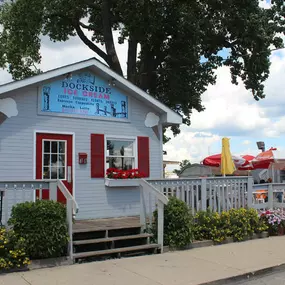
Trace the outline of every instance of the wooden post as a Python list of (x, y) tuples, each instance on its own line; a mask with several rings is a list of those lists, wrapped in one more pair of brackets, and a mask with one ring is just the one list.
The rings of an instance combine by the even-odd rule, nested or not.
[(158, 212), (157, 233), (157, 239), (159, 246), (160, 244), (161, 249), (161, 253), (163, 253), (164, 234), (164, 205), (159, 199), (158, 201)]
[(49, 198), (50, 200), (57, 201), (57, 182), (49, 182), (49, 193), (50, 191), (49, 195), (50, 193)]
[(272, 184), (268, 184), (268, 209), (273, 209), (273, 188)]
[(145, 197), (143, 187), (144, 186), (140, 185), (140, 222), (142, 229), (142, 231), (146, 229), (147, 222), (146, 219), (146, 210)]
[(8, 213), (9, 215), (8, 210), (8, 193), (7, 189), (5, 189), (3, 199), (4, 199), (3, 201), (3, 205), (4, 219), (4, 223), (3, 223), (6, 228), (8, 227)]
[(68, 245), (68, 254), (71, 261), (73, 262), (73, 229), (72, 231), (73, 225), (73, 203), (72, 199), (67, 199), (66, 204), (66, 213), (67, 217), (68, 231), (69, 240)]
[(207, 182), (206, 178), (202, 178), (201, 181), (201, 203), (202, 211), (206, 211), (207, 209)]
[(248, 208), (252, 208), (253, 206), (253, 179), (252, 177), (248, 177), (247, 182), (247, 206)]

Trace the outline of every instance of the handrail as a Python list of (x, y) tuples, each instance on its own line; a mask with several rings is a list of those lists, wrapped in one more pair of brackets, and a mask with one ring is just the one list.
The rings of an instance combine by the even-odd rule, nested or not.
[(237, 176), (239, 177), (233, 176), (228, 176), (224, 177), (223, 176), (219, 177), (204, 177), (186, 178), (159, 178), (155, 179), (155, 178), (148, 179), (145, 181), (150, 182), (175, 182), (192, 181), (200, 181), (204, 179), (207, 180), (239, 180), (248, 179), (248, 176)]
[(165, 205), (167, 205), (169, 201), (169, 200), (163, 193), (158, 190), (152, 185), (145, 180), (146, 179), (142, 179), (141, 178), (140, 183), (143, 188), (143, 186), (147, 186), (149, 191), (150, 189), (151, 191), (151, 193), (155, 195), (155, 197), (159, 200)]
[[(169, 199), (162, 193), (144, 179), (140, 179), (141, 196), (141, 205), (143, 209), (141, 209), (141, 223), (143, 220), (146, 226), (146, 216), (145, 197), (144, 192), (147, 191), (151, 194), (153, 194), (157, 199), (157, 243), (158, 243), (160, 247), (161, 253), (163, 253), (164, 241), (164, 205), (168, 205)], [(151, 218), (149, 222), (152, 222), (152, 213), (149, 213)], [(151, 200), (149, 200), (150, 205), (151, 207)]]
[(73, 194), (72, 196), (71, 194), (68, 190), (64, 184), (61, 180), (58, 180), (57, 185), (57, 186), (63, 194), (64, 195), (66, 199), (68, 199), (72, 200), (73, 204), (73, 209), (75, 213), (78, 213), (78, 209), (79, 209), (78, 205), (75, 199), (74, 198)]

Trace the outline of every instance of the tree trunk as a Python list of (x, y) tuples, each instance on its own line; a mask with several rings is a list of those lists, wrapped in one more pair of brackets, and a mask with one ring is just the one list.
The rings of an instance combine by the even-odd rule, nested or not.
[(128, 53), (127, 72), (127, 79), (131, 82), (135, 84), (136, 84), (136, 69), (137, 51), (137, 42), (132, 35), (130, 35), (128, 43)]
[(155, 59), (153, 54), (151, 50), (148, 46), (144, 45), (142, 45), (141, 50), (142, 48), (141, 55), (141, 63), (140, 70), (139, 87), (145, 91), (149, 90), (155, 83), (156, 74), (154, 73), (156, 72)]
[(123, 76), (122, 68), (121, 67), (118, 56), (117, 55), (114, 43), (113, 35), (112, 30), (112, 25), (111, 20), (112, 22), (111, 16), (112, 18), (110, 7), (110, 0), (103, 0), (102, 5), (102, 12), (103, 30), (105, 45), (106, 50), (108, 57), (108, 63), (111, 69), (119, 74)]

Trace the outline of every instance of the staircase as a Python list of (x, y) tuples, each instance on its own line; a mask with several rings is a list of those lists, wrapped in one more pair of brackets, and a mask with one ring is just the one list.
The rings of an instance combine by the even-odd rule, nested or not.
[(155, 253), (159, 250), (159, 245), (151, 242), (152, 234), (146, 233), (142, 233), (138, 218), (136, 217), (128, 217), (130, 218), (106, 219), (90, 221), (86, 221), (76, 222), (73, 232), (73, 244), (74, 252), (73, 257), (75, 262), (87, 261), (104, 260), (110, 258), (118, 258), (126, 256), (135, 256), (144, 254)]

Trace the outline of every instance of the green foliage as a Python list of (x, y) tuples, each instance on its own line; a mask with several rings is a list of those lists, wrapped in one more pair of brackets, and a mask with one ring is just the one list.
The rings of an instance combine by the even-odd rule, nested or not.
[(227, 237), (232, 237), (236, 241), (241, 241), (248, 237), (252, 236), (253, 233), (259, 233), (267, 230), (267, 227), (263, 220), (259, 218), (258, 213), (255, 209), (247, 209), (241, 208), (239, 209), (232, 209), (228, 212), (222, 212), (220, 215), (219, 213), (210, 211), (211, 210), (197, 212), (194, 218), (194, 228), (193, 226), (194, 238), (197, 240), (212, 240), (215, 242), (220, 243), (224, 241)]
[[(172, 197), (169, 201), (169, 203), (165, 206), (164, 211), (164, 244), (173, 247), (182, 248), (191, 243), (193, 238), (192, 227), (193, 218), (190, 212), (190, 210), (186, 203), (176, 198)], [(155, 224), (154, 228), (156, 229), (157, 225), (157, 212), (154, 213), (155, 219)]]
[(3, 270), (7, 270), (16, 268), (20, 268), (26, 266), (30, 263), (27, 255), (24, 248), (25, 248), (25, 243), (23, 238), (19, 238), (19, 237), (15, 235), (13, 231), (8, 231), (4, 228), (0, 228), (0, 272)]
[(220, 214), (219, 215), (216, 211), (213, 215), (214, 219), (213, 227), (211, 231), (212, 239), (214, 242), (219, 243), (220, 243), (226, 240), (227, 237), (231, 237), (232, 233), (232, 231), (230, 221), (230, 217), (229, 212), (223, 212)]
[(58, 257), (64, 255), (66, 250), (68, 239), (66, 217), (66, 211), (65, 206), (57, 202), (45, 200), (39, 200), (35, 202), (26, 202), (13, 206), (10, 219), (9, 224), (13, 226), (13, 229), (16, 235), (24, 238), (26, 251), (30, 258), (35, 259)]
[(213, 212), (209, 210), (205, 211), (198, 211), (194, 217), (194, 225), (193, 230), (194, 238), (197, 240), (208, 240), (212, 239), (211, 231), (212, 229), (214, 217), (213, 219)]
[(194, 229), (193, 227), (194, 235), (195, 240), (212, 240), (215, 242), (220, 243), (224, 241), (227, 237), (231, 236), (230, 222), (229, 213), (227, 212), (222, 212), (221, 214), (209, 210), (205, 211), (201, 211), (197, 212), (194, 218)]
[(187, 167), (191, 165), (190, 161), (186, 159), (185, 160), (181, 160), (183, 161), (179, 163), (179, 165), (180, 169), (175, 169), (173, 172), (178, 175)]
[(257, 233), (258, 234), (268, 230), (269, 228), (267, 224), (264, 220), (260, 218), (258, 221), (257, 225), (256, 223), (255, 233)]
[[(203, 111), (201, 96), (210, 84), (215, 84), (216, 78), (215, 70), (222, 65), (230, 67), (233, 83), (237, 85), (239, 77), (256, 100), (265, 96), (263, 84), (269, 74), (271, 48), (282, 48), (284, 43), (277, 33), (284, 33), (284, 23), (285, 7), (282, 1), (272, 1), (269, 9), (260, 8), (258, 0), (230, 1), (226, 0), (216, 1), (209, 0), (195, 1), (186, 1), (172, 0), (168, 1), (154, 0), (137, 1), (129, 0), (106, 1), (98, 0), (74, 0), (70, 1), (62, 0), (55, 1), (41, 0), (19, 0), (0, 5), (0, 25), (4, 26), (0, 33), (0, 67), (7, 67), (14, 79), (20, 79), (39, 72), (37, 67), (41, 60), (40, 49), (42, 35), (49, 37), (52, 41), (61, 42), (78, 35), (80, 39), (115, 71), (122, 74), (122, 70), (116, 52), (112, 30), (117, 30), (119, 45), (128, 41), (128, 63), (127, 78), (183, 116), (184, 122), (189, 125), (192, 110)], [(225, 57), (221, 57), (220, 51), (228, 51)], [(176, 127), (171, 128), (176, 135), (180, 130)], [(87, 31), (91, 32), (92, 38), (85, 37)], [(106, 52), (99, 48), (105, 44)], [(138, 45), (141, 50), (137, 56)]]
[[(232, 234), (233, 239), (236, 241), (242, 241), (247, 237), (251, 236), (254, 232), (254, 230), (250, 222), (253, 219), (251, 210), (243, 209), (245, 208), (242, 208), (238, 209), (231, 209), (229, 212), (230, 218), (230, 222)], [(258, 215), (256, 211), (256, 215), (258, 218)]]

